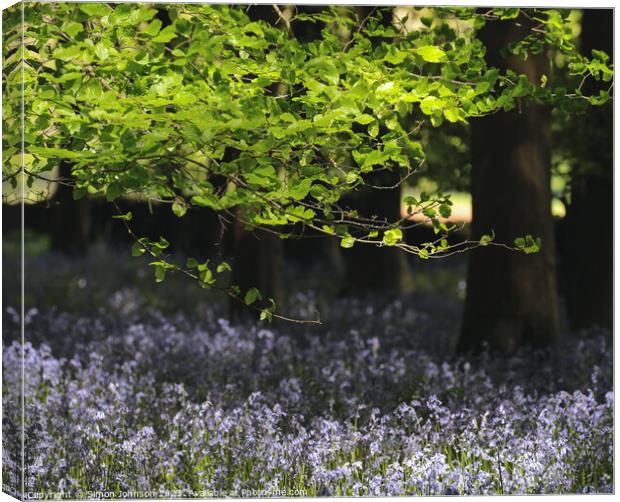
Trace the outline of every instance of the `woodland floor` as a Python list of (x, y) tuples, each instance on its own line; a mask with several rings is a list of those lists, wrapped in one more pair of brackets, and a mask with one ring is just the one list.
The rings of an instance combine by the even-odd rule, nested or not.
[[(71, 259), (33, 247), (26, 260), (26, 395), (26, 490), (34, 492), (60, 492), (67, 497), (99, 491), (148, 496), (357, 495), (612, 492), (613, 427), (612, 354), (608, 332), (566, 333), (560, 352), (553, 355), (524, 350), (507, 359), (484, 355), (468, 361), (453, 354), (464, 297), (464, 260), (414, 270), (417, 291), (404, 297), (340, 298), (324, 286), (330, 282), (320, 270), (291, 266), (287, 283), (296, 285), (289, 313), (310, 319), (318, 309), (324, 322), (321, 326), (251, 321), (235, 324), (226, 320), (226, 303), (183, 279), (172, 277), (156, 285), (149, 269), (129, 257), (97, 248), (85, 258)], [(3, 457), (5, 488), (18, 485), (20, 413), (19, 268), (10, 244), (4, 253), (3, 358)]]

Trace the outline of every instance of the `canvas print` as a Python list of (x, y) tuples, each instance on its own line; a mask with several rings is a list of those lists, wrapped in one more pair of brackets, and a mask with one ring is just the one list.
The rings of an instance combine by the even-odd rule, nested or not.
[(480, 495), (613, 493), (613, 10), (576, 8), (317, 4), (247, 4), (24, 1), (2, 11), (3, 105), (2, 491), (18, 499), (100, 499)]

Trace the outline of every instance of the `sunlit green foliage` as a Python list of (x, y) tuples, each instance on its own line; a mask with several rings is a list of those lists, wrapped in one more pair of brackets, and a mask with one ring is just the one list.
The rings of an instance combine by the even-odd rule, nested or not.
[[(402, 239), (407, 218), (392, 222), (353, 211), (339, 204), (344, 194), (366, 185), (366, 173), (397, 169), (403, 182), (423, 163), (422, 131), (446, 122), (466, 124), (470, 118), (514, 108), (522, 98), (565, 107), (604, 103), (610, 95), (581, 96), (583, 78), (612, 80), (605, 53), (597, 53), (591, 61), (579, 55), (572, 43), (568, 11), (546, 10), (439, 8), (411, 32), (402, 17), (387, 28), (379, 22), (378, 12), (361, 20), (353, 7), (332, 7), (312, 15), (289, 11), (277, 25), (251, 20), (241, 6), (177, 4), (165, 6), (172, 24), (164, 26), (155, 5), (123, 4), (25, 3), (25, 43), (23, 56), (25, 69), (24, 175), (27, 183), (46, 177), (61, 162), (71, 164), (76, 197), (101, 196), (113, 203), (130, 194), (169, 204), (179, 218), (196, 205), (208, 207), (251, 228), (262, 227), (286, 236), (303, 234), (307, 229), (336, 237), (345, 249), (360, 244), (397, 247), (423, 258), (439, 257), (480, 245), (497, 244), (490, 239), (450, 246), (444, 236), (452, 229), (440, 218), (450, 216), (452, 201), (441, 193), (406, 198), (407, 215), (422, 214), (434, 225), (438, 240), (417, 247)], [(475, 32), (487, 23), (524, 17), (533, 25), (528, 37), (505, 49), (523, 57), (551, 46), (564, 54), (576, 88), (554, 88), (547, 78), (531, 83), (526, 76), (487, 67), (484, 48)], [(22, 166), (19, 98), (21, 39), (5, 29), (4, 79), (13, 99), (5, 109), (3, 180), (16, 183)], [(151, 253), (157, 281), (163, 280), (167, 270), (181, 271), (209, 287), (219, 287), (218, 271), (210, 263), (173, 264), (164, 254), (168, 241), (152, 242), (135, 235), (134, 254)], [(290, 27), (301, 21), (325, 25), (320, 40), (305, 43), (293, 37)], [(260, 292), (227, 286), (223, 289), (251, 306), (260, 303)], [(271, 318), (276, 304), (266, 299), (260, 308), (264, 318)], [(4, 18), (5, 25), (19, 26), (21, 12), (13, 11)], [(531, 253), (538, 244), (531, 238), (516, 248)], [(122, 220), (131, 233), (129, 215)]]

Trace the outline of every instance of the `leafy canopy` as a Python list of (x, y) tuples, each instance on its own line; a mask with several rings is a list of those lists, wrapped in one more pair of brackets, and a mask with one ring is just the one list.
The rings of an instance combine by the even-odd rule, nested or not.
[[(361, 20), (353, 7), (331, 7), (313, 15), (277, 10), (282, 22), (275, 24), (250, 19), (244, 7), (221, 5), (166, 5), (171, 23), (165, 26), (153, 5), (123, 4), (26, 3), (24, 10), (25, 147), (24, 176), (29, 185), (62, 162), (71, 165), (75, 197), (101, 196), (114, 203), (130, 194), (169, 204), (179, 218), (196, 205), (210, 208), (226, 218), (241, 220), (250, 228), (262, 227), (288, 238), (310, 230), (338, 238), (344, 248), (360, 245), (394, 246), (423, 258), (441, 257), (480, 245), (498, 245), (491, 235), (451, 247), (444, 236), (452, 229), (442, 218), (450, 215), (451, 198), (441, 193), (405, 198), (408, 215), (420, 213), (436, 228), (437, 240), (417, 247), (402, 240), (410, 220), (388, 221), (342, 207), (342, 196), (367, 184), (367, 173), (397, 169), (403, 182), (423, 164), (424, 153), (420, 140), (421, 129), (440, 125), (443, 121), (467, 123), (468, 119), (513, 108), (523, 98), (570, 108), (584, 101), (600, 104), (610, 95), (582, 96), (580, 86), (571, 91), (491, 67), (484, 60), (485, 49), (475, 34), (486, 22), (516, 21), (526, 14), (533, 28), (527, 37), (506, 49), (523, 57), (551, 46), (564, 53), (576, 83), (585, 78), (612, 80), (606, 54), (596, 52), (590, 61), (576, 52), (565, 11), (498, 9), (482, 12), (466, 8), (438, 8), (409, 32), (402, 17), (388, 27), (380, 22), (379, 11)], [(15, 183), (20, 171), (21, 13), (14, 11), (5, 17), (5, 85), (8, 94), (3, 141), (5, 156), (4, 179)], [(220, 285), (219, 276), (230, 268), (224, 262), (215, 268), (191, 258), (184, 266), (173, 263), (164, 253), (169, 243), (136, 236), (133, 255), (150, 254), (157, 281), (163, 280), (167, 270), (180, 271), (200, 281), (206, 287), (220, 287), (253, 307), (263, 300), (259, 291)], [(322, 23), (322, 37), (316, 41), (300, 41), (289, 28), (299, 22)], [(529, 235), (508, 248), (534, 252), (539, 244)], [(273, 301), (264, 300), (261, 317), (270, 319), (276, 310)], [(119, 216), (131, 233), (131, 214)]]

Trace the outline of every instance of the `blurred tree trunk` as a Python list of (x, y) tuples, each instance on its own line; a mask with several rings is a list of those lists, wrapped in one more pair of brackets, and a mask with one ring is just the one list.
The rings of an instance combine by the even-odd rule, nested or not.
[[(408, 292), (412, 289), (412, 282), (411, 274), (405, 253), (396, 248), (380, 248), (375, 246), (359, 244), (344, 251), (345, 274), (342, 294), (352, 294), (377, 291), (382, 292), (390, 292), (400, 294)], [(380, 219), (395, 221), (401, 217), (401, 188), (385, 190), (365, 188), (347, 198), (351, 207), (359, 211), (362, 216), (376, 216)], [(400, 176), (397, 170), (370, 173), (364, 178), (367, 183), (377, 186), (392, 186), (398, 183)]]
[[(91, 221), (89, 196), (86, 196), (78, 200), (73, 200), (73, 187), (58, 182), (55, 191), (49, 200), (50, 208), (50, 217), (51, 249), (73, 255), (83, 254), (87, 251), (90, 241)], [(61, 161), (59, 166), (58, 179), (70, 184), (74, 177), (71, 172), (71, 165), (65, 161)]]
[[(571, 183), (571, 201), (567, 209), (566, 222), (565, 295), (569, 321), (572, 329), (581, 329), (596, 325), (611, 329), (613, 324), (613, 105), (610, 100), (605, 106), (591, 106), (581, 120), (584, 125), (583, 136), (579, 139), (586, 147), (580, 151), (582, 156), (574, 167)], [(581, 49), (584, 56), (590, 57), (592, 49), (603, 50), (613, 58), (613, 9), (586, 9), (582, 18)], [(589, 80), (582, 91), (587, 95), (594, 94), (609, 87), (609, 83)]]
[[(411, 274), (405, 253), (394, 248), (381, 248), (360, 244), (344, 251), (345, 274), (342, 292), (346, 294), (377, 291), (391, 292), (399, 294), (408, 292), (413, 288)], [(353, 209), (357, 209), (364, 216), (376, 215), (380, 219), (395, 221), (401, 217), (401, 189), (399, 185), (395, 189), (382, 190), (367, 187), (350, 196), (347, 200)], [(371, 172), (364, 177), (366, 182), (372, 185), (385, 187), (397, 185), (400, 179), (399, 167), (394, 166), (393, 170), (387, 170)], [(387, 27), (392, 24), (392, 8), (382, 8), (367, 6), (357, 6), (356, 10), (360, 24), (371, 15), (382, 14), (382, 24)], [(379, 44), (381, 39), (372, 40), (372, 44)], [(380, 135), (388, 131), (381, 127)]]
[[(475, 249), (470, 255), (464, 316), (458, 350), (462, 352), (480, 349), (486, 342), (492, 350), (510, 352), (524, 344), (540, 347), (555, 345), (558, 335), (558, 313), (556, 288), (555, 249), (551, 208), (550, 167), (550, 111), (544, 107), (523, 101), (515, 110), (495, 114), (472, 121), (471, 135), (472, 167), (471, 188), (473, 207), (472, 237), (476, 239), (494, 230), (498, 242), (512, 243), (515, 238), (529, 234), (542, 239), (542, 249), (537, 253), (528, 255), (492, 247)], [(487, 60), (490, 65), (526, 74), (531, 81), (539, 83), (542, 75), (550, 73), (546, 54), (530, 55), (525, 62), (514, 56), (504, 59), (498, 51), (512, 40), (523, 38), (528, 31), (528, 20), (520, 17), (521, 27), (512, 22), (489, 22), (479, 33), (487, 48)]]
[[(279, 312), (284, 312), (286, 308), (286, 291), (284, 281), (284, 255), (282, 241), (278, 236), (265, 231), (256, 229), (251, 231), (246, 230), (244, 224), (236, 220), (233, 227), (234, 253), (232, 265), (232, 283), (242, 288), (242, 296), (248, 289), (255, 287), (260, 291), (264, 299), (273, 297)], [(257, 317), (257, 313), (235, 300), (231, 300), (230, 307), (231, 318), (236, 320), (246, 315)]]

